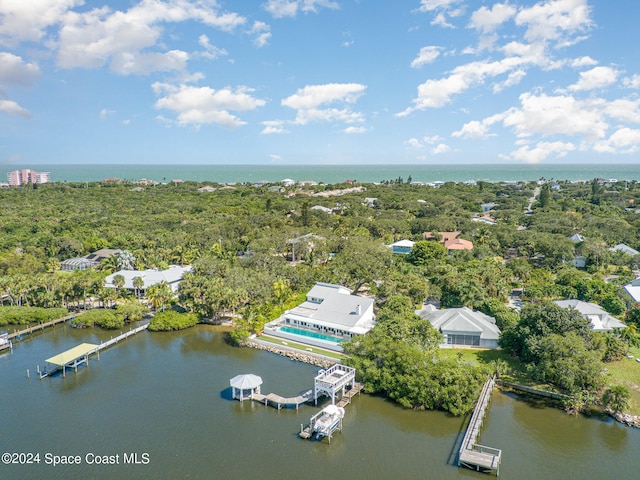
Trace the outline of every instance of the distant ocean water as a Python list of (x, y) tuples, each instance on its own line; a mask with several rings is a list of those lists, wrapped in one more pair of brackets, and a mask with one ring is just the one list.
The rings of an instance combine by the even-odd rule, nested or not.
[(201, 182), (235, 183), (264, 181), (277, 182), (287, 178), (297, 181), (312, 180), (321, 183), (339, 183), (348, 180), (370, 183), (401, 178), (406, 181), (410, 176), (413, 181), (427, 182), (442, 181), (461, 182), (479, 180), (491, 182), (510, 181), (529, 181), (542, 179), (567, 180), (573, 181), (599, 178), (625, 180), (640, 180), (640, 164), (612, 164), (604, 165), (592, 164), (570, 165), (506, 165), (502, 164), (484, 165), (271, 165), (124, 165), (76, 165), (63, 164), (59, 165), (16, 165), (0, 167), (0, 182), (5, 181), (7, 172), (21, 168), (50, 172), (51, 182), (84, 182), (99, 181), (111, 177), (132, 180), (145, 178), (161, 182), (168, 182), (174, 179)]

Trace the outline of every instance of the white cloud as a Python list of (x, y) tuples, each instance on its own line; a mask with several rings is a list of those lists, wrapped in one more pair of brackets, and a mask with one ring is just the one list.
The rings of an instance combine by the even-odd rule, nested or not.
[(595, 143), (594, 150), (600, 153), (636, 153), (640, 147), (640, 130), (625, 127), (619, 129), (611, 135), (608, 139)]
[(513, 17), (516, 12), (515, 7), (506, 3), (502, 4), (494, 4), (491, 10), (484, 6), (473, 12), (471, 16), (470, 27), (476, 29), (484, 34), (488, 34), (494, 32), (501, 25)]
[(474, 62), (456, 67), (448, 77), (435, 80), (430, 79), (418, 86), (418, 97), (413, 100), (414, 105), (396, 115), (401, 117), (409, 114), (416, 110), (423, 110), (429, 108), (439, 108), (449, 103), (451, 97), (462, 93), (472, 86), (483, 83), (485, 78), (500, 75), (519, 65), (523, 60), (516, 58), (508, 58), (501, 61), (492, 62), (482, 61)]
[(349, 126), (343, 130), (344, 133), (349, 134), (360, 134), (365, 133), (369, 130), (365, 127), (359, 126)]
[(485, 123), (476, 120), (468, 122), (464, 125), (461, 130), (453, 132), (452, 135), (454, 137), (467, 138), (471, 139), (476, 138), (483, 138), (487, 137), (487, 133), (490, 126)]
[(588, 0), (548, 0), (537, 3), (529, 8), (521, 8), (515, 18), (516, 25), (526, 27), (525, 39), (532, 42), (541, 41), (555, 41), (559, 45), (568, 45), (583, 37), (570, 39), (571, 35), (588, 31), (592, 25), (590, 16), (591, 10), (588, 4)]
[(435, 155), (444, 153), (450, 150), (450, 147), (447, 145), (443, 143), (439, 143), (433, 150), (432, 148), (432, 154), (434, 154)]
[(556, 158), (563, 158), (569, 151), (573, 151), (576, 147), (572, 143), (558, 142), (540, 142), (533, 148), (527, 145), (511, 153), (511, 158), (527, 163), (535, 164), (540, 163), (552, 156)]
[(306, 13), (308, 12), (317, 13), (319, 8), (338, 9), (339, 5), (337, 2), (329, 0), (268, 0), (266, 4), (263, 4), (263, 8), (275, 18), (290, 17), (295, 17), (299, 10)]
[(341, 109), (327, 107), (333, 104), (354, 104), (366, 89), (365, 85), (352, 83), (344, 84), (331, 83), (320, 85), (310, 85), (298, 90), (295, 94), (283, 99), (281, 104), (297, 111), (295, 123), (302, 125), (316, 121), (352, 123), (358, 123), (364, 120), (361, 113), (351, 111), (348, 107)]
[(8, 52), (0, 52), (0, 86), (13, 85), (17, 85), (25, 87), (30, 86), (40, 75), (40, 68), (35, 64), (26, 62), (20, 57)]
[(623, 85), (628, 88), (636, 89), (640, 89), (640, 75), (636, 74), (632, 75), (634, 76), (629, 77), (625, 77), (623, 80)]
[(102, 120), (104, 120), (109, 116), (115, 113), (115, 112), (116, 111), (104, 108), (99, 112), (99, 118)]
[(23, 41), (39, 41), (45, 36), (47, 27), (59, 24), (67, 11), (73, 7), (84, 4), (84, 0), (2, 0), (0, 4), (0, 44), (13, 45)]
[(109, 63), (112, 69), (118, 73), (150, 73), (157, 70), (183, 69), (188, 55), (177, 50), (165, 52), (154, 52), (147, 49), (161, 48), (162, 25), (166, 23), (189, 21), (197, 21), (224, 31), (230, 31), (246, 22), (245, 18), (233, 13), (218, 14), (216, 4), (211, 2), (190, 2), (186, 0), (170, 0), (163, 2), (156, 0), (143, 0), (126, 11), (112, 11), (108, 7), (96, 8), (82, 13), (70, 12), (66, 15), (59, 36), (58, 64), (65, 68), (83, 67), (88, 68), (97, 68)]
[(264, 127), (260, 134), (266, 135), (271, 134), (280, 134), (289, 133), (289, 130), (286, 129), (284, 125), (284, 121), (278, 120), (272, 120), (268, 121), (263, 121), (262, 124)]
[(270, 26), (263, 22), (255, 21), (251, 30), (250, 33), (256, 35), (256, 37), (254, 40), (254, 44), (259, 47), (263, 47), (267, 45), (272, 35), (270, 32)]
[(526, 70), (520, 69), (510, 73), (505, 81), (496, 83), (493, 87), (493, 92), (498, 93), (504, 89), (519, 84), (522, 79), (526, 76)]
[(636, 99), (632, 100), (628, 99), (617, 99), (603, 104), (603, 112), (609, 117), (620, 122), (631, 122), (640, 124), (640, 99)]
[(423, 12), (427, 12), (436, 10), (441, 9), (445, 9), (457, 4), (462, 0), (421, 0), (419, 9), (417, 10)]
[(241, 126), (247, 123), (229, 112), (249, 111), (265, 105), (265, 101), (251, 96), (253, 90), (247, 87), (241, 86), (235, 88), (227, 87), (217, 90), (210, 87), (199, 87), (182, 84), (178, 86), (165, 83), (155, 82), (152, 87), (157, 96), (164, 95), (156, 101), (155, 108), (169, 110), (177, 115), (177, 124), (182, 126), (191, 125), (198, 127), (204, 124), (214, 124), (229, 128)]
[(608, 126), (602, 115), (601, 106), (596, 102), (585, 100), (579, 100), (569, 95), (549, 96), (545, 94), (536, 95), (529, 93), (525, 93), (520, 96), (521, 108), (513, 108), (505, 114), (504, 125), (508, 127), (513, 127), (518, 137), (529, 137), (535, 135), (579, 135), (591, 140), (599, 139), (604, 137)]
[(419, 149), (424, 148), (424, 146), (417, 138), (413, 137), (405, 141), (405, 144), (413, 148)]
[(619, 71), (609, 67), (599, 66), (579, 74), (580, 78), (578, 82), (568, 87), (568, 90), (573, 91), (580, 91), (604, 88), (616, 82)]
[(417, 57), (412, 61), (411, 66), (413, 68), (419, 68), (426, 64), (433, 62), (440, 54), (441, 48), (436, 46), (426, 46), (421, 48)]
[(598, 62), (594, 59), (588, 56), (585, 56), (571, 60), (570, 65), (575, 68), (579, 68), (587, 66), (593, 66), (598, 64)]
[(25, 118), (30, 118), (31, 116), (30, 112), (24, 108), (14, 101), (10, 100), (0, 100), (0, 112), (3, 112), (13, 116), (17, 116)]
[(228, 55), (228, 53), (225, 49), (217, 47), (210, 43), (208, 36), (203, 34), (198, 38), (198, 42), (205, 50), (204, 52), (200, 52), (200, 56), (210, 59), (215, 59), (219, 57)]

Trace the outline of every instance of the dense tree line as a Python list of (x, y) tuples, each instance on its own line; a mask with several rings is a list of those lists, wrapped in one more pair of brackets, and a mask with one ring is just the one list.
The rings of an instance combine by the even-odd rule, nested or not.
[[(532, 320), (535, 312), (552, 299), (573, 298), (596, 302), (631, 325), (621, 336), (629, 343), (639, 343), (640, 310), (620, 288), (631, 279), (640, 259), (608, 249), (621, 241), (638, 250), (640, 186), (635, 181), (605, 185), (598, 181), (583, 184), (549, 181), (543, 187), (531, 214), (524, 214), (536, 186), (535, 182), (513, 184), (480, 182), (476, 185), (448, 182), (438, 189), (394, 181), (365, 185), (365, 190), (336, 196), (318, 196), (349, 185), (320, 185), (313, 187), (282, 187), (277, 191), (246, 185), (225, 186), (209, 182), (216, 192), (198, 192), (202, 184), (192, 182), (135, 189), (128, 183), (55, 184), (0, 190), (0, 288), (3, 310), (10, 306), (82, 308), (89, 306), (115, 307), (115, 317), (91, 322), (109, 328), (147, 313), (138, 291), (104, 288), (104, 277), (123, 266), (116, 257), (94, 270), (60, 272), (61, 261), (103, 248), (126, 249), (135, 269), (165, 268), (172, 264), (193, 265), (193, 273), (186, 275), (176, 298), (164, 283), (146, 291), (144, 300), (157, 311), (168, 310), (175, 302), (193, 318), (231, 317), (237, 326), (232, 337), (238, 342), (296, 304), (316, 281), (340, 283), (356, 293), (374, 296), (380, 308), (379, 324), (371, 335), (348, 347), (365, 375), (368, 389), (384, 393), (411, 408), (440, 408), (459, 413), (468, 411), (468, 400), (486, 372), (458, 362), (439, 358), (435, 348), (437, 336), (414, 318), (408, 304), (418, 308), (427, 299), (445, 307), (468, 306), (494, 316), (505, 334), (504, 347), (530, 365), (532, 375), (568, 391), (595, 390), (602, 384), (596, 364), (619, 355), (619, 343), (586, 334), (577, 319), (552, 313), (559, 323), (545, 326)], [(475, 244), (472, 251), (449, 252), (437, 241), (424, 240), (423, 232), (455, 231)], [(534, 305), (520, 315), (505, 304), (513, 287), (522, 290), (522, 299)], [(410, 255), (393, 255), (387, 245), (402, 239), (417, 241)], [(485, 203), (494, 203), (495, 226), (473, 221)], [(561, 374), (578, 365), (593, 366), (590, 376)], [(586, 269), (571, 267), (574, 256), (585, 257)], [(312, 208), (315, 204), (335, 210), (333, 215)], [(568, 238), (576, 232), (583, 239), (576, 244)], [(467, 393), (454, 400), (454, 391)], [(364, 199), (375, 198), (372, 206)], [(576, 353), (570, 360), (565, 352)]]

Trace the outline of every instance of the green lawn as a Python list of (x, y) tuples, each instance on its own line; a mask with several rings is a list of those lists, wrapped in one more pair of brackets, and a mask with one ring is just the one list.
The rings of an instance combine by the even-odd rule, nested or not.
[(260, 340), (271, 343), (275, 345), (280, 345), (299, 350), (303, 353), (313, 353), (341, 360), (346, 357), (343, 354), (336, 352), (320, 348), (294, 342), (289, 340), (285, 340), (267, 335), (262, 334), (259, 338)]
[(629, 353), (635, 357), (632, 359), (627, 358), (614, 362), (612, 362), (606, 365), (610, 378), (610, 383), (613, 385), (622, 384), (628, 386), (631, 392), (631, 404), (629, 410), (625, 412), (634, 415), (640, 415), (640, 363), (635, 360), (640, 357), (640, 348), (631, 348)]
[(476, 365), (490, 365), (492, 361), (501, 360), (507, 363), (509, 370), (508, 374), (503, 374), (501, 378), (507, 381), (545, 390), (559, 393), (558, 389), (551, 385), (541, 383), (531, 378), (526, 369), (525, 365), (517, 359), (512, 357), (503, 350), (475, 349), (463, 348), (444, 348), (439, 350), (441, 356), (450, 358), (456, 357)]

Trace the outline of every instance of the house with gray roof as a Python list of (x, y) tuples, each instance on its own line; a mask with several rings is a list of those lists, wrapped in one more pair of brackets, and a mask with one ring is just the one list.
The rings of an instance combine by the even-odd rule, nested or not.
[(638, 255), (640, 254), (640, 252), (632, 248), (625, 244), (621, 243), (613, 247), (609, 248), (609, 251), (614, 252), (621, 252), (621, 253), (633, 256)]
[(635, 302), (640, 302), (640, 277), (639, 277), (635, 279), (630, 283), (625, 285), (624, 288), (627, 293), (632, 297)]
[(414, 313), (433, 324), (431, 325), (443, 334), (443, 341), (440, 347), (456, 347), (461, 346), (494, 349), (498, 348), (498, 340), (501, 333), (495, 322), (494, 318), (477, 311), (473, 311), (466, 307), (438, 310), (434, 305), (427, 305)]
[(599, 306), (595, 304), (574, 299), (568, 300), (561, 300), (553, 302), (564, 309), (573, 309), (579, 312), (585, 319), (589, 320), (593, 331), (598, 332), (604, 332), (623, 329), (627, 326), (619, 320), (608, 313)]
[(139, 276), (143, 281), (143, 287), (138, 290), (144, 292), (151, 286), (158, 284), (162, 282), (166, 282), (173, 292), (177, 292), (179, 284), (185, 273), (192, 272), (192, 266), (177, 266), (173, 265), (165, 270), (149, 269), (141, 271), (135, 270), (120, 270), (106, 277), (105, 284), (105, 288), (116, 288), (113, 284), (113, 279), (118, 275), (124, 276), (125, 282), (123, 288), (128, 290), (135, 291), (136, 289), (133, 284), (134, 279)]
[(343, 351), (339, 343), (350, 339), (357, 335), (363, 335), (370, 331), (375, 324), (373, 309), (374, 299), (352, 295), (349, 289), (339, 285), (318, 282), (307, 294), (306, 301), (294, 308), (287, 311), (277, 319), (265, 325), (264, 332), (274, 336), (294, 341), (300, 343), (312, 345), (336, 351)]

